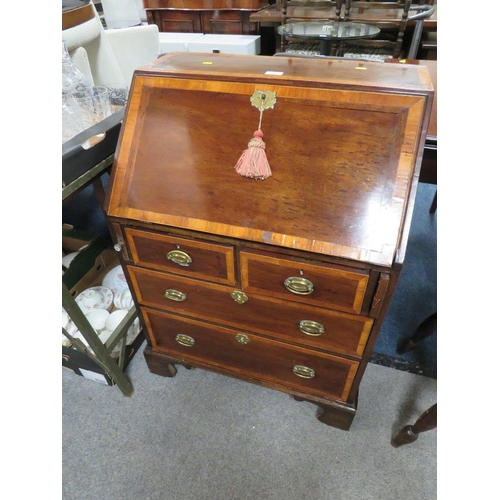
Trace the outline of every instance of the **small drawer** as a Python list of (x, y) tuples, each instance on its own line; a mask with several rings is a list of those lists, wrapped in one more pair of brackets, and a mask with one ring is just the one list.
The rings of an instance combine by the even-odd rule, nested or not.
[(128, 228), (125, 228), (125, 235), (130, 249), (133, 262), (138, 265), (178, 274), (187, 275), (220, 283), (233, 285), (236, 281), (235, 276), (234, 251), (232, 246), (204, 242)]
[(203, 282), (196, 280), (129, 266), (129, 274), (139, 302), (144, 305), (223, 324), (227, 326), (259, 333), (288, 342), (357, 357), (362, 356), (373, 322), (372, 318), (335, 311), (276, 298), (245, 293), (232, 287)]
[(263, 254), (250, 252), (240, 252), (242, 283), (242, 290), (252, 292), (263, 293), (307, 304), (312, 304), (347, 312), (359, 314), (361, 310), (369, 278), (369, 271), (358, 271), (329, 264), (319, 265), (296, 261), (286, 257), (271, 256)]
[(358, 362), (297, 347), (290, 346), (286, 344), (254, 335), (166, 313), (144, 309), (143, 314), (152, 336), (153, 349), (187, 361), (200, 362), (248, 376), (257, 381), (266, 381), (285, 388), (297, 390), (346, 402), (355, 375), (358, 368)]

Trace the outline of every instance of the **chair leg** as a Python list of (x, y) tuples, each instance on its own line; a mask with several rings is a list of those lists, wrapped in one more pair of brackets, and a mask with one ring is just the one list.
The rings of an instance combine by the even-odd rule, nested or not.
[(436, 331), (437, 327), (437, 312), (432, 314), (421, 323), (416, 330), (413, 335), (405, 339), (401, 345), (395, 351), (400, 355), (408, 352), (412, 350), (416, 347), (418, 343), (429, 336)]
[(420, 433), (435, 429), (437, 426), (437, 403), (436, 403), (422, 414), (417, 420), (414, 425), (408, 425), (401, 429), (396, 436), (391, 439), (391, 445), (396, 448), (415, 441)]

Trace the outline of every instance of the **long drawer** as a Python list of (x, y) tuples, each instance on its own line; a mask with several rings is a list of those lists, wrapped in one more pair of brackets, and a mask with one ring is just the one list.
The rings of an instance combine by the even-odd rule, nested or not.
[(196, 361), (234, 371), (258, 380), (264, 380), (288, 388), (346, 401), (358, 366), (358, 362), (290, 345), (228, 328), (211, 325), (194, 319), (184, 318), (168, 313), (150, 310), (144, 307), (143, 314), (147, 325), (152, 335), (153, 348), (189, 362)]
[(240, 257), (243, 290), (254, 291), (301, 302), (327, 307), (358, 314), (361, 310), (369, 278), (369, 273), (361, 270), (357, 271), (327, 264), (319, 265), (296, 261), (289, 257), (282, 257), (266, 255), (261, 253), (242, 251)]
[(129, 228), (125, 228), (124, 232), (129, 246), (134, 263), (138, 265), (161, 270), (195, 277), (225, 284), (235, 284), (236, 280), (235, 274), (234, 251), (233, 246), (205, 242)]
[(216, 322), (246, 330), (250, 330), (295, 343), (358, 357), (363, 353), (373, 322), (370, 318), (320, 308), (256, 294), (247, 294), (234, 288), (195, 280), (130, 266), (129, 270), (133, 285), (140, 303), (146, 305)]

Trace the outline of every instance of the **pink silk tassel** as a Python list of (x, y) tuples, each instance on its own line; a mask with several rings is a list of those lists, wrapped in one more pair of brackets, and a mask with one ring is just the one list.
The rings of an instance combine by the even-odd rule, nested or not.
[(262, 131), (258, 130), (254, 132), (253, 137), (248, 143), (248, 147), (242, 154), (235, 167), (236, 172), (245, 177), (253, 178), (259, 180), (264, 180), (272, 175), (265, 151), (265, 144), (263, 140), (263, 135)]

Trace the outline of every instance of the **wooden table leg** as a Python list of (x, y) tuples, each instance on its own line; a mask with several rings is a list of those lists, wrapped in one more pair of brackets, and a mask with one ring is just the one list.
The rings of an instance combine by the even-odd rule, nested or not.
[(396, 448), (415, 441), (420, 433), (431, 430), (437, 427), (437, 403), (436, 403), (422, 414), (415, 423), (414, 425), (408, 425), (401, 429), (398, 433), (391, 441), (391, 445)]

